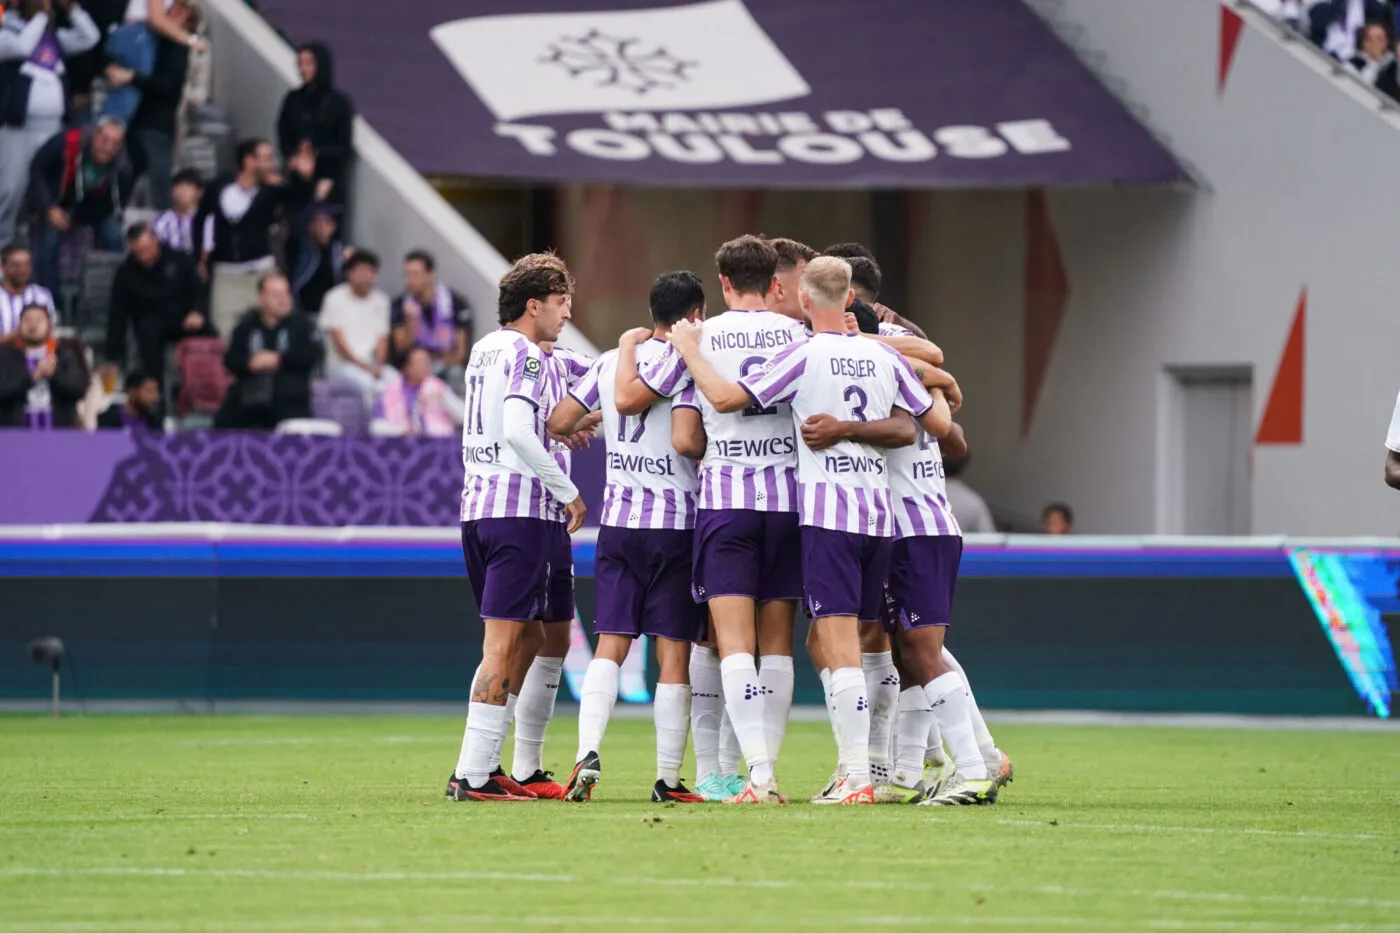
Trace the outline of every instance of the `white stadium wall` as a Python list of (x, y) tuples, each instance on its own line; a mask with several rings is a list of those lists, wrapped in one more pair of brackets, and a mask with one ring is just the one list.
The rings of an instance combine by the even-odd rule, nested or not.
[[(1400, 380), (1400, 316), (1394, 309), (1400, 286), (1400, 225), (1395, 218), (1395, 166), (1400, 164), (1400, 129), (1393, 111), (1382, 112), (1372, 94), (1338, 78), (1308, 49), (1280, 40), (1268, 20), (1205, 0), (1044, 0), (1034, 5), (1192, 170), (1198, 190), (1107, 189), (1036, 192), (947, 192), (919, 195), (910, 251), (910, 310), (948, 350), (950, 368), (961, 375), (969, 402), (963, 417), (975, 455), (967, 477), (1000, 512), (1032, 518), (1048, 501), (1062, 499), (1076, 507), (1079, 530), (1106, 533), (1182, 532), (1174, 497), (1198, 450), (1176, 451), (1169, 437), (1171, 369), (1222, 368), (1253, 373), (1248, 530), (1258, 534), (1392, 534), (1400, 523), (1400, 500), (1382, 484), (1383, 439)], [(1284, 353), (1303, 295), (1307, 307), (1288, 362)], [(1235, 24), (1241, 25), (1226, 69), (1221, 61)]]

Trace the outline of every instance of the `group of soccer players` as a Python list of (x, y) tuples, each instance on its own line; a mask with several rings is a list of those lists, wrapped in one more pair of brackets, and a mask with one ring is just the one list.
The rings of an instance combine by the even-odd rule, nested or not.
[[(617, 347), (594, 361), (554, 344), (570, 315), (574, 279), (557, 255), (533, 254), (518, 260), (500, 282), (499, 329), (475, 344), (465, 376), (463, 551), (485, 631), (462, 748), (446, 794), (458, 801), (587, 800), (602, 776), (600, 750), (618, 693), (620, 666), (639, 635), (653, 638), (660, 670), (655, 700), (658, 802), (785, 803), (776, 769), (793, 697), (793, 623), (799, 601), (811, 617), (807, 648), (820, 674), (838, 752), (836, 770), (813, 804), (992, 804), (1013, 770), (989, 734), (961, 669), (944, 644), (963, 543), (944, 492), (942, 455), (966, 450), (954, 418), (962, 396), (937, 347), (876, 301), (879, 269), (865, 248), (847, 243), (820, 254), (795, 241), (745, 235), (720, 246), (715, 258), (727, 311), (707, 319), (703, 283), (690, 271), (658, 276), (649, 295), (652, 325), (624, 332)], [(607, 477), (595, 558), (596, 648), (581, 689), (577, 762), (563, 785), (543, 768), (541, 752), (574, 616), (571, 534), (582, 525), (587, 509), (569, 475), (569, 452), (600, 432), (607, 449)], [(679, 778), (687, 742), (693, 733), (698, 774), (694, 793)], [(513, 767), (501, 767), (501, 747), (513, 721), (516, 735)]]

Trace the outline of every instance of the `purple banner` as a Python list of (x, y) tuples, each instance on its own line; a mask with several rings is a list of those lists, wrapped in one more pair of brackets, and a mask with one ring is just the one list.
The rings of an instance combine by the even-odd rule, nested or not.
[[(103, 431), (92, 434), (76, 431), (35, 432), (0, 430), (0, 525), (93, 522), (228, 522), (323, 527), (356, 526), (452, 526), (459, 522), (462, 475), (461, 445), (454, 440), (419, 438), (338, 438), (239, 432), (190, 432), (167, 435)], [(602, 445), (574, 454), (574, 476), (590, 508), (589, 525), (601, 514)]]
[(610, 0), (586, 5), (570, 0), (399, 0), (389, 7), (373, 0), (263, 0), (262, 13), (296, 42), (325, 40), (337, 54), (337, 81), (376, 128), (422, 173), (658, 185), (837, 187), (1025, 186), (1177, 182), (1185, 179), (1178, 165), (1020, 0), (718, 0), (666, 6), (655, 0)]

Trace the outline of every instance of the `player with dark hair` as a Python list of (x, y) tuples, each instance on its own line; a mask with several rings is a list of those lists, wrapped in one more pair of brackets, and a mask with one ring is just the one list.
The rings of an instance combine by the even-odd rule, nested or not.
[(574, 281), (562, 259), (548, 253), (527, 255), (516, 261), (499, 283), (498, 315), (502, 328), (480, 340), (473, 350), (466, 372), (463, 429), (464, 490), (461, 511), (463, 547), (468, 575), (484, 623), (483, 660), (473, 680), (470, 709), (459, 762), (448, 784), (448, 796), (460, 801), (505, 801), (530, 799), (512, 791), (493, 776), (492, 760), (508, 727), (507, 700), (517, 687), (511, 673), (519, 663), (526, 630), (535, 626), (547, 595), (551, 557), (559, 540), (581, 527), (586, 510), (577, 489), (552, 456), (544, 439), (546, 417), (562, 393), (557, 372), (548, 362), (538, 344), (557, 339), (569, 317)]
[(705, 609), (694, 602), (690, 590), (697, 484), (696, 462), (679, 453), (672, 436), (699, 431), (699, 408), (691, 398), (659, 399), (637, 416), (620, 415), (613, 401), (620, 357), (632, 368), (646, 364), (667, 348), (666, 338), (677, 321), (703, 319), (706, 303), (702, 283), (692, 272), (664, 272), (652, 285), (649, 301), (653, 327), (632, 329), (621, 336), (618, 348), (601, 356), (549, 417), (549, 430), (555, 434), (572, 434), (590, 412), (601, 411), (608, 448), (606, 488), (595, 562), (597, 649), (585, 675), (580, 698), (578, 755), (566, 792), (566, 800), (588, 800), (602, 773), (599, 751), (619, 691), (620, 667), (638, 636), (654, 638), (660, 668), (653, 709), (657, 742), (657, 777), (651, 798), (658, 802), (701, 802), (704, 798), (685, 789), (679, 775), (689, 729), (690, 704), (689, 659), (691, 642), (705, 634)]
[(911, 334), (927, 340), (927, 334), (915, 324), (878, 302), (883, 276), (872, 252), (862, 244), (854, 242), (845, 242), (832, 245), (823, 250), (822, 255), (837, 256), (851, 261), (853, 273), (853, 285), (856, 289), (856, 297), (870, 305), (885, 326), (879, 332), (884, 336)]
[[(722, 412), (700, 399), (707, 445), (701, 465), (692, 584), (696, 599), (706, 601), (716, 636), (725, 704), (750, 771), (745, 791), (726, 799), (735, 803), (782, 803), (773, 769), (786, 727), (793, 686), (791, 647), (793, 616), (801, 591), (800, 537), (796, 509), (796, 440), (787, 404), (749, 405), (742, 411)], [(723, 244), (715, 254), (720, 280), (729, 311), (703, 322), (702, 353), (729, 380), (761, 369), (788, 344), (804, 336), (801, 324), (767, 308), (779, 259), (775, 247), (760, 237), (746, 235)], [(686, 362), (672, 345), (664, 348), (640, 375), (621, 358), (617, 371), (615, 404), (620, 414), (638, 415), (661, 398), (675, 398), (691, 386)]]

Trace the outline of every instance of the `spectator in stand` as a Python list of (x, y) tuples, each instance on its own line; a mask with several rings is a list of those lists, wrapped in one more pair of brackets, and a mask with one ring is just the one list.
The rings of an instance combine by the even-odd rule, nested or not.
[(24, 308), (33, 305), (41, 305), (49, 310), (51, 320), (57, 321), (57, 314), (52, 295), (46, 288), (30, 283), (32, 268), (31, 256), (27, 249), (12, 245), (0, 252), (0, 261), (3, 265), (3, 279), (0, 283), (0, 342), (10, 340), (17, 334), (20, 318)]
[(1363, 27), (1357, 54), (1351, 57), (1348, 63), (1351, 70), (1365, 83), (1375, 86), (1382, 72), (1396, 60), (1390, 50), (1389, 33), (1384, 25), (1379, 23), (1370, 23)]
[(346, 185), (348, 169), (353, 156), (353, 125), (355, 110), (348, 96), (334, 87), (333, 55), (324, 43), (312, 42), (298, 47), (298, 68), (304, 85), (289, 92), (284, 98), (278, 120), (278, 141), (284, 161), (298, 154), (308, 155), (316, 164), (316, 200), (328, 200), (343, 205), (347, 198)]
[(129, 254), (114, 274), (104, 355), (107, 361), (102, 370), (103, 378), (115, 381), (115, 370), (121, 368), (127, 359), (127, 329), (134, 330), (141, 369), (158, 381), (164, 382), (166, 347), (191, 337), (212, 337), (219, 336), (208, 320), (203, 305), (203, 292), (191, 258), (161, 243), (147, 224), (135, 224), (127, 232)]
[(1302, 0), (1251, 0), (1254, 6), (1274, 19), (1294, 29), (1307, 32), (1309, 27), (1305, 11), (1305, 6)]
[(954, 516), (963, 533), (993, 533), (997, 530), (990, 510), (984, 499), (961, 478), (969, 461), (969, 454), (962, 457), (945, 457), (943, 462), (946, 482), (946, 495)]
[(215, 420), (215, 428), (272, 428), (285, 419), (310, 417), (310, 375), (321, 359), (321, 347), (314, 324), (308, 316), (294, 311), (289, 283), (283, 274), (271, 272), (262, 277), (257, 288), (258, 306), (249, 310), (234, 330), (225, 357), (225, 364), (236, 380)]
[(1321, 0), (1307, 9), (1308, 33), (1311, 40), (1337, 59), (1347, 63), (1356, 53), (1363, 27), (1369, 23), (1382, 23), (1388, 31), (1394, 28), (1394, 13), (1384, 0)]
[[(102, 76), (109, 61), (103, 42), (100, 38), (98, 43), (86, 52), (66, 59), (69, 116), (68, 121), (70, 125), (85, 125), (92, 122), (91, 89), (96, 79)], [(100, 37), (105, 37), (122, 22), (129, 0), (84, 0), (83, 6), (96, 25)]]
[[(158, 37), (153, 69), (145, 76), (114, 63), (105, 69), (110, 88), (136, 87), (141, 93), (140, 103), (129, 123), (130, 148), (136, 177), (147, 176), (149, 181), (150, 205), (160, 212), (171, 208), (171, 191), (177, 115), (181, 106), (190, 57), (190, 47), (162, 35)], [(178, 0), (169, 7), (167, 15), (171, 21), (190, 32), (197, 30), (197, 13), (187, 0)]]
[(391, 362), (401, 368), (409, 350), (415, 346), (422, 346), (429, 351), (435, 373), (442, 375), (452, 368), (464, 366), (469, 354), (472, 337), (472, 316), (470, 307), (464, 297), (437, 281), (434, 256), (423, 250), (414, 250), (405, 256), (404, 267), (405, 292), (392, 303), (390, 316), (391, 336)]
[(41, 305), (31, 305), (22, 311), (18, 335), (0, 348), (0, 426), (23, 427), (34, 429), (78, 427), (77, 404), (88, 392), (89, 376), (85, 350), (77, 340), (55, 340), (49, 310)]
[(1066, 535), (1072, 533), (1073, 527), (1073, 513), (1070, 507), (1064, 503), (1057, 502), (1047, 505), (1042, 512), (1042, 533), (1049, 535)]
[(101, 38), (96, 25), (86, 11), (70, 0), (24, 0), (17, 12), (6, 14), (0, 33), (0, 246), (12, 243), (29, 180), (29, 164), (40, 147), (62, 129), (67, 102), (65, 58), (93, 49)]
[(444, 381), (431, 373), (432, 359), (423, 347), (409, 349), (402, 374), (393, 374), (385, 381), (376, 410), (376, 417), (402, 434), (436, 437), (452, 437), (457, 431), (456, 412), (460, 411), (461, 403)]
[(369, 251), (356, 251), (345, 263), (346, 282), (332, 289), (326, 296), (319, 323), (328, 343), (328, 361), (327, 374), (330, 378), (351, 382), (364, 391), (367, 407), (372, 404), (387, 360), (389, 325), (389, 298), (375, 286), (380, 260)]
[(294, 297), (300, 309), (312, 314), (320, 314), (326, 294), (345, 280), (344, 261), (351, 251), (345, 246), (338, 234), (339, 207), (327, 202), (318, 202), (310, 211), (309, 219), (304, 221), (289, 243), (287, 260)]
[[(202, 41), (184, 25), (178, 15), (172, 12), (175, 5), (174, 0), (129, 0), (123, 25), (112, 32), (106, 40), (106, 51), (114, 65), (133, 72), (136, 79), (148, 78), (154, 72), (158, 56), (158, 39), (163, 38), (188, 47), (202, 47)], [(142, 95), (140, 80), (135, 80), (114, 88), (109, 94), (103, 109), (103, 115), (115, 117), (126, 123), (131, 121), (140, 106)]]
[(172, 177), (171, 192), (172, 207), (157, 215), (152, 224), (152, 229), (159, 240), (167, 246), (188, 256), (195, 257), (203, 250), (196, 233), (195, 220), (204, 190), (204, 183), (198, 172), (184, 168)]
[(259, 282), (276, 264), (271, 243), (271, 229), (280, 208), (290, 217), (310, 198), (309, 180), (314, 172), (314, 159), (302, 153), (287, 162), (291, 176), (286, 182), (276, 171), (272, 147), (263, 139), (241, 141), (236, 151), (237, 172), (210, 185), (205, 191), (193, 229), (205, 233), (202, 265), (212, 278), (211, 317), (217, 331), (229, 333), (240, 316), (257, 298)]
[(132, 186), (132, 168), (123, 148), (125, 128), (119, 121), (103, 116), (92, 129), (70, 129), (53, 137), (39, 149), (31, 165), (28, 206), (35, 217), (31, 233), (37, 281), (51, 292), (56, 292), (60, 284), (59, 260), (62, 237), (76, 227), (94, 228), (98, 248), (119, 253), (124, 246), (120, 220)]
[(138, 428), (159, 432), (163, 430), (164, 422), (160, 409), (161, 401), (160, 383), (156, 377), (149, 375), (138, 369), (129, 373), (124, 379), (125, 402), (119, 405), (109, 405), (97, 418), (98, 429), (115, 429)]

